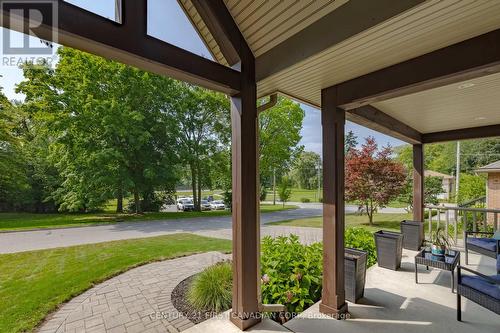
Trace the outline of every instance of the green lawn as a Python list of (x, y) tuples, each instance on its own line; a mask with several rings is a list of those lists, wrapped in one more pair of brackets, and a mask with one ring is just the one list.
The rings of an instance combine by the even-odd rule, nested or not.
[[(381, 229), (395, 231), (399, 231), (400, 229), (399, 225), (402, 220), (413, 218), (411, 214), (385, 214), (379, 213), (374, 215), (374, 225), (370, 226), (368, 222), (368, 217), (365, 215), (346, 214), (346, 227), (362, 227), (372, 232), (377, 231)], [(280, 225), (306, 227), (322, 227), (322, 217), (311, 217), (313, 218), (298, 219), (269, 223), (272, 225)]]
[(292, 191), (291, 199), (288, 201), (297, 202), (302, 202), (302, 199), (309, 199), (311, 203), (312, 202), (319, 202), (319, 198), (323, 196), (322, 191), (319, 192), (319, 197), (318, 196), (318, 189), (310, 190), (293, 188)]
[[(116, 223), (122, 221), (133, 221), (156, 220), (175, 219), (195, 217), (203, 217), (226, 216), (232, 213), (229, 211), (207, 211), (203, 212), (175, 212), (147, 213), (139, 215), (133, 214), (99, 213), (75, 214), (66, 213), (44, 214), (22, 213), (0, 213), (0, 230), (4, 231), (11, 230), (18, 230), (38, 228), (48, 228), (65, 227), (86, 226), (110, 223)], [(297, 208), (296, 206), (290, 205), (286, 205), (283, 209), (282, 205), (263, 205), (261, 207), (261, 212), (271, 212)]]
[[(287, 201), (292, 202), (302, 202), (302, 199), (309, 199), (310, 202), (319, 202), (318, 198), (322, 198), (322, 188), (318, 197), (318, 189), (308, 190), (306, 189), (292, 188), (291, 198)], [(403, 208), (407, 207), (407, 204), (394, 200), (389, 203), (387, 207), (399, 208)], [(266, 201), (273, 201), (273, 194), (272, 190), (268, 190), (266, 198)], [(351, 204), (355, 205), (355, 202), (346, 202), (346, 204)], [(278, 192), (276, 195), (276, 199), (278, 202), (279, 198)]]
[[(412, 220), (412, 214), (408, 213), (399, 214), (383, 213), (378, 213), (374, 215), (374, 222), (371, 227), (369, 224), (367, 215), (347, 214), (345, 216), (345, 220), (346, 228), (351, 227), (361, 227), (371, 232), (375, 232), (379, 230), (400, 231), (400, 222), (403, 220)], [(305, 227), (313, 227), (322, 228), (322, 218), (320, 215), (319, 217), (315, 217), (282, 221), (269, 223), (269, 225), (279, 225)], [(428, 220), (424, 224), (424, 230), (427, 234), (428, 228)], [(433, 230), (436, 230), (437, 226), (437, 221), (433, 221)], [(450, 225), (450, 235), (453, 235), (453, 227)], [(461, 235), (461, 229), (459, 229), (458, 236), (460, 239)], [(441, 226), (443, 226), (445, 222), (441, 221)]]
[(231, 248), (231, 241), (204, 237), (188, 234), (177, 234), (150, 238), (126, 240), (46, 250), (0, 255), (0, 332), (12, 333), (32, 330), (47, 314), (56, 309), (58, 305), (85, 291), (95, 284), (136, 266), (150, 262), (202, 252), (213, 251), (229, 252)]

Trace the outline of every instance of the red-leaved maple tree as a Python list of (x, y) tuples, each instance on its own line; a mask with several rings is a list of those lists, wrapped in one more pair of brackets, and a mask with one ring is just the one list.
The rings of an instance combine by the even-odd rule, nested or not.
[(352, 149), (346, 157), (345, 184), (345, 196), (347, 201), (356, 201), (368, 216), (370, 225), (373, 225), (373, 214), (380, 208), (382, 208), (399, 195), (404, 186), (406, 175), (404, 166), (391, 158), (392, 152), (391, 147), (385, 147), (379, 150), (374, 138), (368, 137), (360, 149)]

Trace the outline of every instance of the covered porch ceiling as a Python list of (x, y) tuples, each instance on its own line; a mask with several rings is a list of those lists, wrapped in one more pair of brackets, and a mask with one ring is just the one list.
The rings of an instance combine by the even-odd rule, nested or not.
[[(413, 59), (417, 59), (460, 42), (472, 41), (461, 48), (435, 58), (435, 77), (415, 77), (414, 82), (402, 82), (408, 86), (420, 86), (415, 89), (405, 89), (395, 94), (389, 92), (399, 87), (383, 90), (384, 94), (347, 107), (347, 119), (373, 129), (411, 143), (419, 143), (458, 139), (462, 137), (449, 131), (486, 126), (485, 136), (498, 135), (500, 127), (491, 127), (500, 123), (500, 80), (498, 56), (487, 64), (471, 62), (464, 67), (448, 58), (483, 52), (483, 48), (492, 48), (486, 52), (497, 53), (500, 42), (500, 33), (494, 34), (500, 27), (500, 1), (446, 0), (438, 1), (404, 0), (395, 1), (333, 0), (304, 1), (224, 0), (226, 6), (256, 59), (257, 94), (261, 97), (279, 93), (315, 107), (321, 107), (321, 90), (348, 82), (378, 72)], [(231, 66), (238, 61), (224, 39), (213, 29), (210, 13), (201, 0), (178, 0), (216, 60), (222, 64)], [(443, 78), (453, 73), (440, 73), (440, 66), (445, 66), (451, 64), (450, 70), (463, 73), (449, 80)], [(387, 77), (380, 75), (372, 79), (389, 80), (394, 73), (388, 72)], [(406, 75), (411, 81), (412, 71), (402, 68), (401, 75)], [(488, 40), (473, 42), (488, 33), (492, 34)], [(419, 71), (419, 62), (415, 61), (414, 70)], [(355, 84), (359, 89), (364, 88), (360, 81)], [(439, 82), (427, 83), (437, 77)]]

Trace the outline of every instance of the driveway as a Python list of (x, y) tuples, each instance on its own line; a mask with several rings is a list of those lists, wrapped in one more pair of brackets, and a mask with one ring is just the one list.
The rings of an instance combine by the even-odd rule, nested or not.
[[(62, 247), (127, 239), (151, 237), (176, 233), (190, 233), (212, 237), (231, 239), (231, 216), (204, 218), (203, 217), (172, 220), (136, 222), (124, 222), (113, 224), (94, 226), (57, 229), (49, 229), (33, 231), (25, 231), (5, 233), (0, 233), (0, 253), (11, 253), (34, 250)], [(301, 208), (261, 214), (261, 234), (274, 236), (292, 233), (296, 233), (306, 242), (319, 241), (321, 237), (320, 229), (314, 228), (308, 228), (273, 226), (265, 226), (265, 224), (272, 222), (318, 216), (322, 214), (321, 204), (296, 204)], [(345, 212), (353, 212), (357, 208), (353, 206), (347, 206)]]

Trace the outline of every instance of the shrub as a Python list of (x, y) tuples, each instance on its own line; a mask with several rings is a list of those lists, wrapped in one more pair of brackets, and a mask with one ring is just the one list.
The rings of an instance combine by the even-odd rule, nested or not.
[[(263, 238), (261, 248), (261, 278), (262, 298), (263, 304), (282, 304), (286, 306), (288, 312), (293, 315), (301, 312), (321, 299), (323, 262), (322, 243), (307, 245), (301, 244), (297, 235), (291, 235), (272, 238), (268, 236)], [(197, 276), (190, 288), (188, 295), (189, 301), (199, 310), (214, 311), (219, 312), (231, 308), (232, 281), (231, 266), (229, 262), (211, 266)], [(346, 230), (345, 237), (345, 246), (363, 250), (368, 253), (367, 265), (370, 266), (376, 263), (376, 252), (373, 234), (365, 229), (352, 227)]]
[(471, 175), (462, 173), (460, 176), (460, 183), (458, 195), (457, 199), (458, 203), (461, 203), (481, 197), (486, 195), (486, 184), (484, 176)]
[(356, 227), (351, 227), (346, 229), (345, 234), (345, 247), (348, 247), (357, 249), (362, 250), (367, 252), (367, 266), (369, 267), (375, 264), (377, 260), (375, 243), (373, 235), (371, 232), (365, 229)]
[(322, 247), (320, 243), (308, 245), (302, 245), (296, 235), (291, 235), (288, 237), (276, 237), (278, 238), (264, 237), (261, 248), (262, 296), (263, 303), (268, 304), (282, 304), (286, 306), (288, 312), (292, 313), (299, 313), (319, 300), (321, 296), (322, 280)]
[(223, 201), (226, 206), (226, 208), (229, 208), (232, 212), (232, 191), (228, 190), (227, 190), (222, 193), (223, 199)]
[(310, 203), (311, 200), (308, 198), (302, 198), (299, 200), (303, 203)]
[[(160, 193), (148, 192), (143, 194), (143, 199), (140, 200), (140, 206), (143, 212), (159, 212), (164, 204), (169, 201), (171, 201), (170, 196), (171, 195)], [(127, 203), (126, 210), (128, 212), (136, 212), (135, 202), (132, 200)]]
[[(429, 212), (430, 211), (426, 210), (424, 212), (424, 219), (428, 219), (429, 217)], [(432, 214), (433, 218), (435, 216), (437, 216), (438, 212), (437, 210), (432, 210)]]
[(278, 192), (280, 199), (282, 202), (284, 207), (286, 203), (290, 198), (292, 193), (291, 184), (291, 180), (287, 177), (283, 177), (280, 186), (279, 184)]
[(224, 262), (213, 265), (207, 268), (196, 277), (190, 287), (188, 294), (188, 301), (198, 310), (221, 312), (231, 308), (232, 300), (232, 265), (228, 262)]
[(261, 186), (259, 198), (260, 201), (265, 201), (267, 196), (267, 190), (265, 186)]

